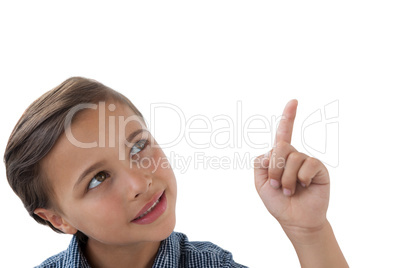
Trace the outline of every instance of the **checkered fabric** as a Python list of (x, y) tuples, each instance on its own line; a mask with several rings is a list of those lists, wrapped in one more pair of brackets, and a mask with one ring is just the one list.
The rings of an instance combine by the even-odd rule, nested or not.
[[(153, 266), (155, 268), (172, 268), (176, 267), (181, 268), (242, 268), (247, 267), (234, 262), (231, 253), (221, 248), (210, 242), (189, 242), (187, 236), (181, 233), (173, 232), (168, 238), (162, 241)], [(49, 258), (36, 268), (73, 268), (77, 267), (84, 268), (91, 268), (81, 250), (78, 241), (74, 235), (68, 248), (68, 249), (56, 255)]]

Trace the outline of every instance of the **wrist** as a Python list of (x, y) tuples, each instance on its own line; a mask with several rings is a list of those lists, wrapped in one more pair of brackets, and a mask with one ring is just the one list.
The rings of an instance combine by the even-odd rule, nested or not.
[(326, 218), (322, 223), (314, 227), (309, 227), (289, 226), (281, 225), (284, 231), (292, 243), (298, 245), (312, 245), (321, 241), (324, 236), (328, 235), (328, 233), (332, 233), (332, 229), (328, 220)]
[(337, 242), (331, 226), (329, 222), (326, 219), (325, 222), (315, 228), (306, 228), (283, 226), (285, 232), (291, 241), (295, 249), (302, 267), (328, 267), (326, 268), (332, 267), (336, 268), (343, 267), (349, 267)]

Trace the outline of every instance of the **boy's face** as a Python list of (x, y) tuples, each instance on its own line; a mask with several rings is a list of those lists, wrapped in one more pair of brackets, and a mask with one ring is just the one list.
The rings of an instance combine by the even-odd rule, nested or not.
[[(64, 232), (71, 233), (79, 230), (95, 241), (105, 244), (114, 245), (128, 245), (138, 242), (163, 240), (172, 233), (175, 223), (176, 183), (174, 174), (162, 150), (142, 123), (129, 117), (134, 116), (134, 112), (127, 106), (114, 101), (107, 101), (105, 106), (97, 105), (96, 109), (91, 108), (83, 109), (74, 118), (71, 128), (71, 132), (66, 131), (59, 139), (48, 155), (41, 162), (41, 170), (45, 175), (55, 194), (54, 200), (57, 205), (60, 218), (53, 220)], [(149, 213), (139, 219), (137, 218), (149, 208), (151, 209)], [(133, 133), (140, 129), (144, 130), (133, 137)]]

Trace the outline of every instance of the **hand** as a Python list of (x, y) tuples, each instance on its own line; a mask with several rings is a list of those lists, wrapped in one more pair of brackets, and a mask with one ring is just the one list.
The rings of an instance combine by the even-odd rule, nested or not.
[(320, 161), (297, 151), (291, 144), (292, 131), (297, 109), (297, 100), (291, 100), (286, 106), (276, 134), (275, 145), (268, 155), (262, 155), (255, 159), (254, 166), (255, 185), (259, 195), (269, 212), (277, 219), (288, 236), (292, 240), (291, 236), (296, 234), (314, 232), (324, 227), (327, 222), (326, 216), (329, 200), (330, 183), (327, 169)]

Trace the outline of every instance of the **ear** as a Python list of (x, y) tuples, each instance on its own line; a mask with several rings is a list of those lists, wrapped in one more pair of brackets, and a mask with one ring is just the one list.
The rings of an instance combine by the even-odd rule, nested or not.
[(67, 234), (75, 234), (77, 231), (77, 229), (67, 222), (64, 218), (54, 211), (49, 209), (40, 208), (36, 208), (38, 209), (35, 209), (34, 213), (43, 219), (51, 223), (54, 227)]

